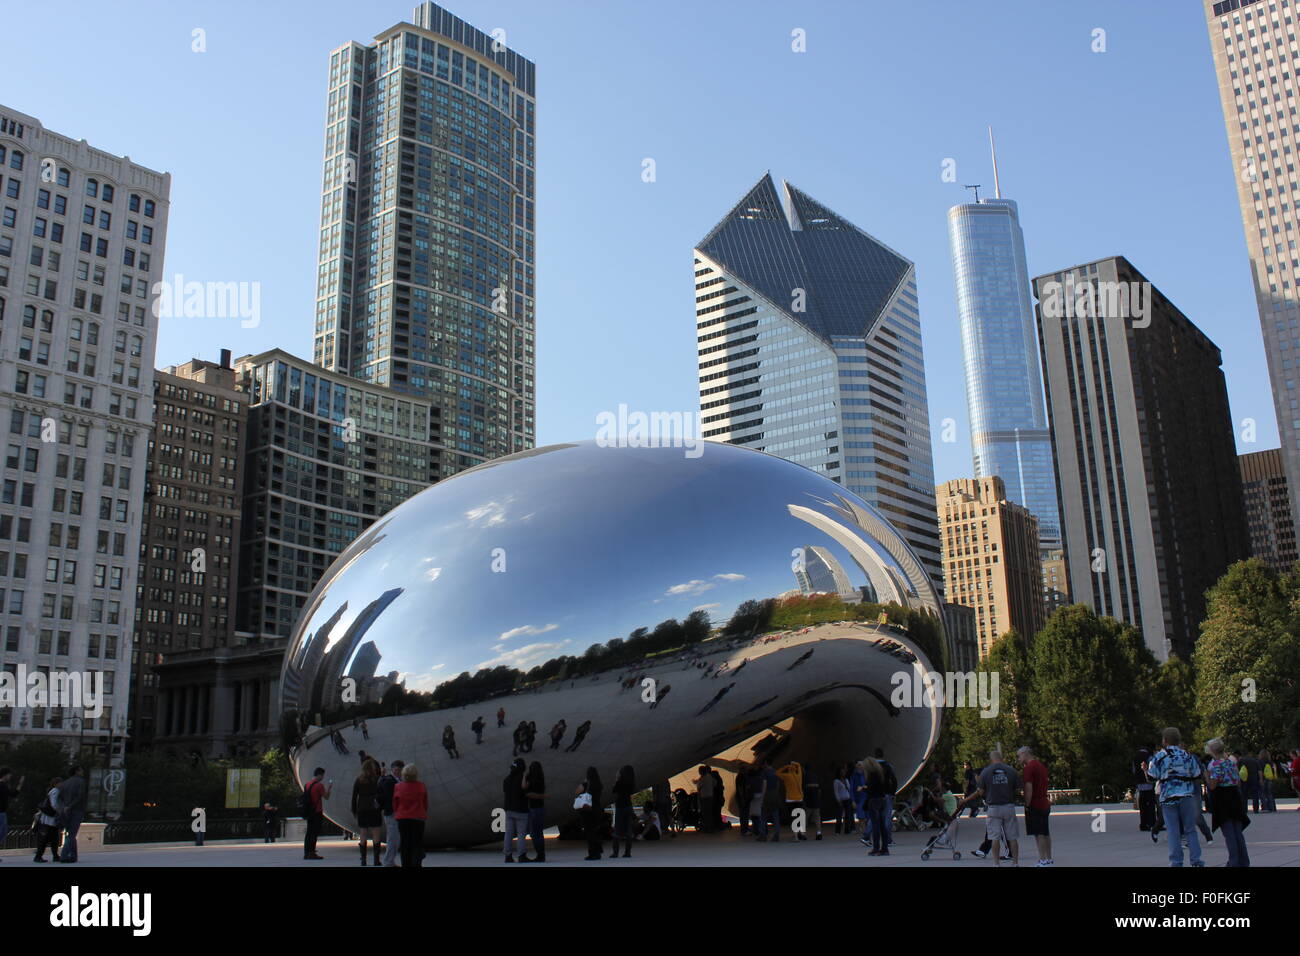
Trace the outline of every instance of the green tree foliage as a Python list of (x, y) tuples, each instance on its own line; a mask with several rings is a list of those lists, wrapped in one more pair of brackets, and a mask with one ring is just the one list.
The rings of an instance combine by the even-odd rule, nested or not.
[[(17, 792), (8, 814), (10, 826), (28, 823), (35, 808), (43, 799), (53, 777), (66, 777), (72, 759), (60, 744), (54, 741), (27, 738), (17, 745), (9, 741), (0, 741), (0, 765), (10, 768), (12, 775), (8, 785)], [(22, 787), (17, 787), (21, 779)]]
[(1027, 701), (1027, 723), (1052, 771), (1054, 786), (1079, 787), (1088, 799), (1119, 797), (1118, 787), (1126, 778), (1133, 752), (1154, 733), (1156, 707), (1154, 700), (1160, 666), (1134, 629), (1108, 617), (1099, 617), (1086, 605), (1074, 605), (1057, 611), (1031, 644), (1029, 662), (1033, 677)]
[(951, 771), (959, 769), (964, 761), (969, 760), (977, 769), (987, 763), (987, 754), (995, 746), (1002, 746), (1008, 759), (1016, 747), (1032, 742), (1032, 736), (1026, 723), (1026, 706), (1030, 677), (1029, 655), (1024, 641), (1014, 629), (993, 642), (988, 655), (977, 665), (977, 673), (998, 674), (999, 705), (996, 717), (983, 717), (978, 707), (963, 707), (952, 712), (949, 728), (952, 745)]
[(1196, 711), (1200, 738), (1223, 737), (1229, 746), (1254, 751), (1264, 746), (1285, 750), (1300, 736), (1300, 587), (1296, 569), (1281, 575), (1256, 558), (1234, 564), (1207, 594), (1207, 613), (1193, 659), (1196, 671)]

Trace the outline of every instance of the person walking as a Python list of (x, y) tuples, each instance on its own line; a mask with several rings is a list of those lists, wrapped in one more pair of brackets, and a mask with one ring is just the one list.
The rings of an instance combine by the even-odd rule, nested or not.
[(51, 849), (51, 861), (57, 862), (60, 844), (60, 830), (59, 787), (63, 779), (55, 775), (49, 782), (43, 801), (38, 807), (34, 818), (38, 838), (33, 861), (37, 863), (46, 863), (44, 853), (47, 846)]
[(497, 714), (497, 727), (500, 728), (505, 727), (505, 719), (506, 713), (503, 707), (499, 707)]
[[(634, 812), (632, 798), (637, 791), (634, 770), (631, 765), (624, 765), (619, 771), (611, 790), (614, 801), (614, 820), (612, 836), (612, 848), (611, 859), (619, 858), (618, 843), (621, 838), (624, 844), (623, 856), (630, 859), (633, 833)], [(708, 781), (712, 785), (712, 778), (706, 775)]]
[(398, 824), (401, 867), (422, 867), (424, 830), (428, 812), (428, 796), (426, 787), (418, 778), (418, 772), (414, 763), (402, 766), (402, 781), (395, 786), (393, 793), (394, 816)]
[(1240, 787), (1239, 791), (1244, 802), (1250, 802), (1250, 812), (1257, 814), (1260, 812), (1263, 798), (1263, 763), (1258, 757), (1248, 754), (1239, 759), (1238, 764), (1241, 775)]
[(603, 788), (599, 775), (595, 767), (588, 767), (584, 780), (578, 785), (574, 807), (579, 811), (588, 848), (588, 854), (584, 859), (589, 861), (601, 859), (603, 854), (603, 843), (601, 832), (604, 818), (603, 799)]
[[(1207, 742), (1206, 749), (1210, 759), (1204, 773), (1205, 783), (1211, 794), (1212, 829), (1222, 830), (1228, 852), (1227, 867), (1245, 868), (1251, 866), (1243, 831), (1251, 822), (1247, 813), (1246, 802), (1237, 770), (1224, 755), (1224, 745), (1222, 739), (1216, 738)], [(1169, 838), (1173, 840), (1172, 827)]]
[[(978, 790), (978, 777), (970, 761), (965, 761), (963, 767), (964, 798), (968, 798)], [(969, 811), (968, 815), (971, 819), (977, 816), (979, 809), (979, 800), (969, 801), (963, 799), (963, 803), (968, 805)]]
[(514, 863), (514, 846), (517, 839), (520, 858), (526, 857), (526, 839), (528, 824), (528, 801), (522, 784), (526, 771), (526, 762), (521, 758), (516, 757), (512, 762), (507, 775), (503, 780), (503, 806), (506, 818), (505, 822), (504, 853), (506, 863)]
[(580, 746), (591, 728), (591, 720), (586, 720), (576, 728), (574, 739), (564, 752), (575, 752)]
[(991, 853), (997, 867), (1002, 864), (1001, 847), (1004, 843), (1010, 849), (1012, 866), (1018, 866), (1018, 841), (1019, 833), (1015, 807), (1015, 796), (1019, 786), (1019, 778), (1014, 769), (1004, 762), (1000, 749), (995, 748), (989, 752), (990, 763), (984, 768), (978, 779), (977, 795), (986, 803), (986, 834), (991, 843)]
[(1055, 865), (1052, 857), (1049, 824), (1051, 805), (1049, 793), (1049, 780), (1047, 768), (1035, 755), (1030, 747), (1024, 745), (1016, 752), (1022, 771), (1025, 808), (1025, 831), (1027, 835), (1034, 837), (1038, 853), (1037, 867)]
[(867, 812), (867, 769), (864, 761), (860, 760), (855, 763), (853, 772), (850, 778), (850, 789), (852, 796), (856, 821), (861, 821), (860, 840), (864, 845), (869, 843), (870, 823)]
[(1147, 774), (1147, 766), (1151, 756), (1151, 750), (1145, 747), (1138, 750), (1132, 761), (1133, 784), (1139, 817), (1139, 831), (1152, 831), (1156, 824), (1156, 805), (1154, 784)]
[(530, 764), (524, 779), (523, 786), (528, 805), (527, 831), (533, 842), (534, 857), (521, 856), (520, 862), (532, 862), (541, 863), (545, 862), (545, 844), (544, 840), (545, 820), (545, 780), (542, 765), (536, 760)]
[(558, 750), (561, 742), (567, 730), (567, 724), (562, 717), (551, 729), (549, 733), (552, 750)]
[(317, 767), (305, 787), (300, 800), (300, 808), (306, 821), (306, 827), (304, 841), (304, 859), (313, 860), (324, 859), (316, 850), (318, 837), (323, 823), (323, 799), (328, 798), (332, 791), (332, 780), (328, 785), (324, 783), (325, 768)]
[(820, 781), (816, 771), (809, 765), (801, 765), (803, 772), (802, 776), (804, 805), (807, 821), (807, 830), (815, 834), (815, 840), (822, 840), (822, 802)]
[(1159, 785), (1158, 798), (1162, 817), (1168, 833), (1170, 867), (1183, 867), (1182, 843), (1185, 836), (1188, 846), (1192, 867), (1203, 867), (1200, 844), (1197, 835), (1195, 821), (1198, 808), (1195, 781), (1204, 774), (1196, 758), (1181, 746), (1181, 734), (1177, 728), (1169, 727), (1162, 732), (1162, 749), (1152, 756), (1147, 765), (1147, 774)]
[(701, 764), (698, 768), (699, 776), (693, 781), (696, 787), (699, 810), (699, 815), (696, 827), (699, 832), (711, 832), (713, 828), (713, 821), (715, 816), (714, 797), (715, 784), (709, 767)]
[(471, 725), (471, 730), (475, 735), (477, 745), (481, 745), (483, 741), (483, 734), (485, 727), (484, 718), (480, 715)]
[(69, 777), (59, 785), (59, 806), (65, 815), (63, 845), (59, 857), (60, 863), (77, 863), (78, 859), (77, 835), (86, 811), (88, 797), (83, 768), (79, 765), (72, 767)]
[(865, 805), (870, 825), (872, 848), (868, 855), (873, 856), (889, 855), (888, 844), (888, 831), (885, 819), (886, 807), (887, 781), (884, 769), (874, 757), (866, 757), (863, 762)]
[(404, 767), (404, 760), (393, 760), (388, 772), (381, 777), (378, 783), (378, 792), (381, 814), (385, 826), (386, 846), (382, 862), (384, 867), (396, 867), (401, 843), (399, 823), (395, 815), (394, 798), (395, 787), (401, 782), (401, 777)]
[(447, 752), (450, 758), (455, 759), (460, 756), (456, 746), (454, 730), (451, 724), (445, 726), (442, 736), (442, 745)]
[(1262, 765), (1261, 782), (1260, 781), (1262, 812), (1267, 813), (1277, 812), (1276, 802), (1275, 783), (1277, 773), (1270, 751), (1263, 748), (1259, 753), (1258, 757)]
[(356, 821), (359, 837), (360, 865), (367, 866), (367, 839), (373, 844), (373, 866), (380, 866), (381, 843), (383, 822), (381, 801), (378, 790), (380, 774), (378, 762), (368, 758), (354, 782), (351, 795), (351, 811)]
[(746, 791), (749, 795), (748, 812), (751, 828), (759, 842), (766, 842), (766, 826), (763, 817), (763, 808), (766, 786), (760, 764), (753, 764), (746, 773)]

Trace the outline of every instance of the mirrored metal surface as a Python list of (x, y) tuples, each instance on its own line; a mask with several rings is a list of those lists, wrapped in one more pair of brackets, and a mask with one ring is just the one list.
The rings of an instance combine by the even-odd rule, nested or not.
[[(361, 749), (382, 761), (415, 762), (429, 791), (428, 846), (472, 845), (494, 839), (493, 813), (502, 803), (502, 781), (515, 754), (542, 761), (548, 779), (547, 821), (561, 824), (571, 816), (572, 790), (590, 765), (609, 778), (630, 762), (646, 787), (716, 757), (714, 766), (733, 771), (758, 754), (803, 761), (825, 774), (829, 763), (856, 760), (881, 746), (905, 784), (934, 749), (941, 715), (934, 705), (896, 707), (889, 699), (899, 674), (945, 669), (947, 651), (938, 599), (914, 554), (878, 512), (825, 477), (782, 459), (736, 446), (706, 442), (696, 449), (607, 447), (584, 442), (541, 448), (491, 462), (438, 483), (382, 518), (339, 557), (310, 596), (288, 649), (282, 677), (282, 731), (300, 777), (321, 765), (337, 783), (325, 813), (344, 826), (355, 829), (348, 803)], [(484, 721), (481, 743), (471, 725)]]

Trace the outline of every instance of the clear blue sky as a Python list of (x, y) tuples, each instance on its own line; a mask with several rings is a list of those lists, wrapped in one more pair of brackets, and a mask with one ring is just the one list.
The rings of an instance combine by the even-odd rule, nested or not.
[[(984, 126), (995, 127), (1004, 195), (1019, 201), (1032, 275), (1123, 253), (1222, 348), (1235, 420), (1256, 419), (1258, 439), (1243, 452), (1277, 445), (1273, 408), (1203, 12), (1194, 0), (1047, 2), (1043, 0), (856, 0), (852, 2), (449, 0), (444, 6), (483, 29), (505, 28), (508, 44), (538, 63), (538, 443), (594, 437), (596, 414), (622, 403), (643, 411), (697, 408), (691, 248), (766, 169), (794, 183), (917, 263), (937, 480), (969, 474), (972, 467), (945, 213), (968, 193), (939, 177), (944, 158), (956, 159), (959, 183), (992, 184)], [(413, 2), (21, 2), (6, 0), (4, 15), (5, 102), (61, 132), (174, 175), (165, 271), (192, 279), (262, 283), (262, 325), (244, 330), (237, 321), (166, 319), (159, 338), (159, 367), (230, 348), (238, 355), (277, 346), (310, 358), (328, 54), (410, 17)], [(949, 416), (959, 423), (956, 443), (940, 443), (937, 424)], [(191, 53), (191, 30), (206, 29), (207, 53)], [(792, 53), (790, 33), (806, 30), (807, 53)], [(656, 160), (657, 182), (641, 182), (641, 162)], [(1091, 52), (1093, 29), (1106, 30), (1106, 53)]]

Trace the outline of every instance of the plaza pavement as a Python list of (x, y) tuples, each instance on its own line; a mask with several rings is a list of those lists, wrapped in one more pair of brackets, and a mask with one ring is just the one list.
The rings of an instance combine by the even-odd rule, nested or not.
[[(632, 858), (586, 862), (584, 842), (547, 839), (547, 865), (618, 868), (729, 866), (811, 866), (920, 867), (954, 869), (992, 866), (992, 861), (975, 859), (971, 854), (983, 837), (984, 815), (973, 820), (963, 816), (957, 841), (963, 859), (954, 862), (949, 851), (936, 850), (928, 862), (920, 859), (921, 847), (936, 831), (898, 832), (889, 857), (870, 857), (855, 836), (836, 835), (825, 828), (823, 841), (795, 842), (785, 830), (779, 843), (760, 844), (740, 837), (736, 826), (721, 834), (697, 834), (692, 830), (674, 839), (649, 843), (634, 842)], [(108, 867), (359, 867), (357, 844), (330, 837), (319, 842), (320, 861), (303, 861), (301, 844), (223, 841), (196, 848), (193, 844), (122, 845), (83, 853), (77, 866)], [(1157, 844), (1138, 828), (1137, 813), (1128, 805), (1105, 804), (1105, 832), (1093, 831), (1094, 806), (1063, 806), (1052, 809), (1053, 854), (1057, 866), (1162, 867), (1168, 864), (1165, 833)], [(1253, 867), (1300, 866), (1300, 817), (1295, 799), (1278, 800), (1278, 813), (1254, 815), (1245, 835)], [(425, 867), (503, 867), (500, 845), (467, 850), (429, 852)], [(4, 851), (1, 872), (24, 867), (67, 868), (63, 865), (33, 863), (30, 850)], [(1204, 849), (1206, 866), (1223, 866), (1227, 857), (1222, 839), (1217, 834), (1214, 843)], [(1032, 866), (1037, 857), (1032, 838), (1024, 838), (1022, 813), (1021, 864)]]

